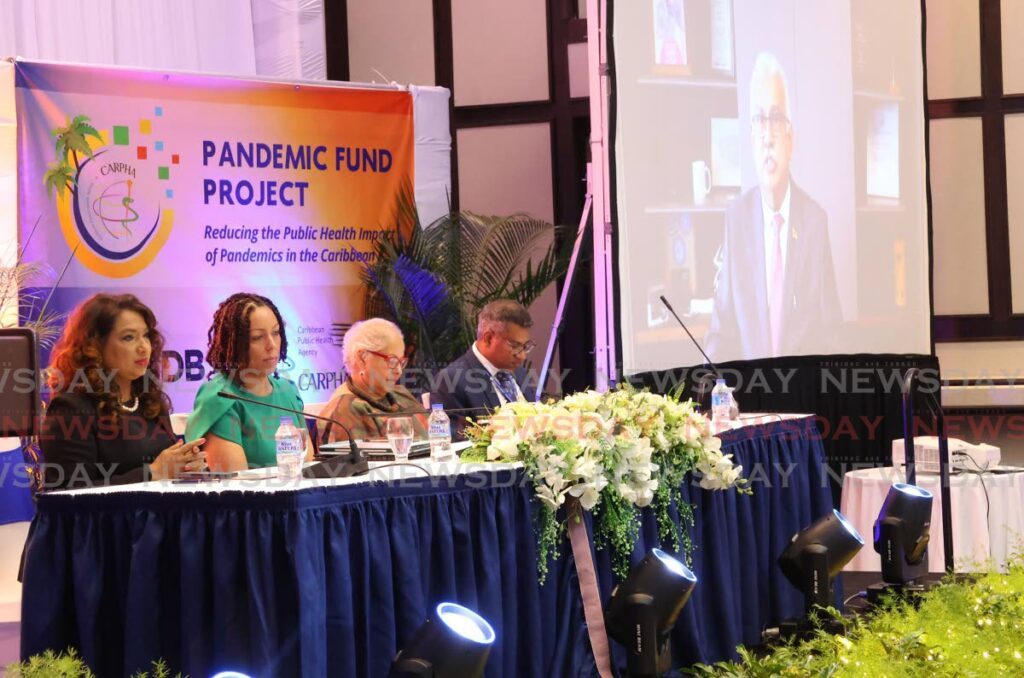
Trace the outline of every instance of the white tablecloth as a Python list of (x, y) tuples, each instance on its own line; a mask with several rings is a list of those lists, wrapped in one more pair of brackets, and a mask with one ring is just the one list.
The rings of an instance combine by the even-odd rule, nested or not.
[(339, 478), (307, 479), (287, 482), (277, 478), (277, 468), (273, 467), (244, 471), (234, 478), (201, 482), (157, 481), (102, 487), (95, 487), (60, 491), (64, 495), (106, 494), (120, 492), (223, 492), (227, 491), (268, 492), (293, 491), (316, 487), (331, 487), (379, 482), (400, 482), (404, 480), (429, 476), (452, 476), (480, 472), (494, 472), (518, 467), (522, 464), (489, 463), (433, 462), (428, 459), (415, 459), (407, 463), (397, 464), (393, 462), (369, 462), (370, 472), (364, 475)]
[[(276, 477), (276, 467), (244, 471), (237, 477), (224, 480), (200, 482), (156, 481), (106, 487), (95, 487), (62, 491), (62, 494), (102, 494), (120, 492), (213, 492), (236, 491), (263, 492), (292, 491), (315, 487), (327, 487), (377, 482), (397, 482), (426, 475), (435, 476), (448, 476), (482, 472), (495, 472), (511, 468), (519, 468), (521, 464), (492, 463), (431, 462), (428, 458), (410, 460), (408, 464), (396, 465), (392, 462), (370, 462), (370, 474), (345, 478), (307, 479), (286, 483)], [(732, 430), (769, 423), (802, 419), (811, 415), (803, 414), (750, 413), (726, 424), (723, 429)], [(458, 451), (470, 445), (465, 443), (455, 443), (452, 448)]]
[[(1010, 474), (961, 474), (951, 476), (951, 498), (954, 558), (957, 571), (976, 571), (994, 566), (1003, 569), (1008, 556), (1024, 547), (1024, 471)], [(873, 547), (873, 526), (891, 485), (895, 482), (906, 482), (903, 470), (887, 467), (847, 472), (844, 478), (841, 510), (865, 539), (865, 546), (845, 569), (851, 571), (880, 571), (880, 559)], [(928, 556), (930, 572), (944, 572), (943, 528), (938, 474), (917, 473), (917, 485), (933, 493), (932, 518)]]

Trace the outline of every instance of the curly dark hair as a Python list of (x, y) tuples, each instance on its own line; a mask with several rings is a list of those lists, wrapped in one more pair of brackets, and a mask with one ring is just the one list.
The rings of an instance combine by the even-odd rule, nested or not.
[(148, 330), (151, 347), (151, 354), (146, 374), (131, 383), (132, 393), (140, 398), (140, 411), (145, 418), (154, 419), (167, 415), (170, 410), (170, 401), (162, 389), (164, 360), (163, 355), (164, 339), (157, 326), (157, 321), (151, 309), (132, 294), (115, 295), (100, 293), (89, 297), (72, 311), (62, 334), (52, 352), (47, 381), (53, 396), (65, 393), (90, 394), (98, 399), (98, 412), (103, 415), (118, 419), (120, 392), (116, 381), (109, 381), (111, 390), (106, 390), (107, 382), (102, 378), (104, 346), (122, 312), (133, 311), (143, 318)]
[(272, 311), (279, 325), (281, 339), (280, 358), (283, 362), (287, 357), (287, 341), (284, 321), (277, 307), (269, 298), (256, 294), (243, 292), (231, 295), (218, 306), (208, 333), (208, 351), (206, 359), (215, 371), (225, 375), (237, 382), (240, 378), (240, 371), (247, 367), (250, 342), (249, 336), (251, 313), (259, 307), (267, 307)]

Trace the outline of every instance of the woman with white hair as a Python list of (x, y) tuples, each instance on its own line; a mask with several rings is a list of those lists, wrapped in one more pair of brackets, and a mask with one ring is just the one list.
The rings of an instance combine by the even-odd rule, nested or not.
[[(355, 438), (384, 438), (387, 418), (370, 416), (385, 413), (423, 413), (422, 405), (406, 388), (396, 383), (401, 376), (406, 363), (404, 338), (399, 327), (390, 321), (380, 318), (373, 318), (354, 324), (345, 335), (343, 342), (343, 357), (348, 378), (334, 393), (320, 415), (339, 421), (349, 429)], [(322, 442), (333, 442), (347, 439), (346, 431), (326, 423), (321, 436)], [(427, 438), (427, 420), (423, 414), (412, 415), (414, 438)]]

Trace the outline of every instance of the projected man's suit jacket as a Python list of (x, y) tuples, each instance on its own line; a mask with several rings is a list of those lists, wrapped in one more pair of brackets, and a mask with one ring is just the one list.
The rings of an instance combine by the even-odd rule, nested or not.
[[(738, 198), (727, 208), (721, 268), (716, 279), (716, 289), (711, 324), (707, 339), (707, 350), (713, 359), (749, 359), (772, 356), (772, 348), (766, 276), (764, 220), (760, 187), (754, 187)], [(783, 294), (782, 332), (778, 355), (828, 352), (842, 317), (837, 292), (828, 233), (828, 218), (824, 209), (791, 181), (790, 211)]]

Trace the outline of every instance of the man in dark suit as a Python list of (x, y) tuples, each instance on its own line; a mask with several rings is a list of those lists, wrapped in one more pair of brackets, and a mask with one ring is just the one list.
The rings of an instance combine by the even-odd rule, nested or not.
[(708, 352), (716, 359), (747, 359), (805, 353), (808, 346), (827, 349), (841, 320), (825, 210), (792, 181), (790, 169), (794, 133), (789, 116), (786, 76), (774, 56), (763, 52), (757, 56), (751, 81), (751, 127), (754, 161), (760, 183), (732, 203), (726, 211), (722, 263), (717, 276), (713, 312), (707, 340)]
[[(434, 380), (431, 397), (432, 403), (441, 402), (447, 410), (470, 408), (482, 408), (492, 410), (507, 402), (534, 399), (534, 390), (526, 381), (527, 373), (523, 365), (527, 356), (536, 344), (529, 337), (533, 322), (526, 308), (513, 300), (496, 300), (486, 305), (479, 314), (476, 340), (469, 350), (446, 367)], [(451, 413), (453, 438), (462, 440), (466, 420), (466, 414)], [(484, 410), (478, 414), (470, 413), (474, 418), (484, 415)]]

